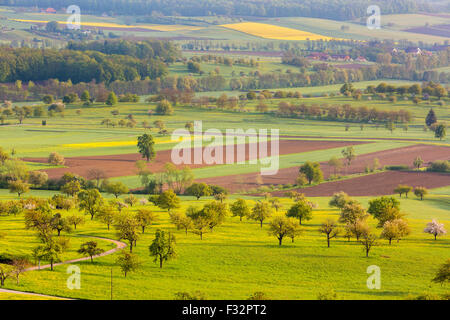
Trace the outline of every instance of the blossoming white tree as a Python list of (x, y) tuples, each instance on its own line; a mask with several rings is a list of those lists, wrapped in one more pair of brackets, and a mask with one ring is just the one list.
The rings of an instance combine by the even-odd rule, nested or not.
[(424, 230), (425, 233), (428, 233), (434, 235), (436, 241), (438, 235), (443, 235), (447, 233), (446, 229), (444, 228), (444, 224), (440, 223), (434, 219), (433, 218), (432, 222), (428, 223), (426, 228)]

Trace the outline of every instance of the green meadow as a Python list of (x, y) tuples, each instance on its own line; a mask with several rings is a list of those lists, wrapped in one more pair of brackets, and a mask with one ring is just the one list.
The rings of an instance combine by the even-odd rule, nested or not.
[[(318, 232), (319, 225), (326, 218), (338, 219), (339, 211), (328, 207), (329, 198), (310, 198), (320, 206), (313, 211), (313, 219), (303, 223), (303, 233), (292, 243), (288, 237), (279, 248), (276, 238), (268, 235), (268, 227), (266, 221), (261, 230), (259, 223), (244, 219), (241, 223), (238, 217), (228, 217), (225, 223), (204, 236), (202, 241), (198, 235), (175, 229), (170, 223), (167, 212), (150, 205), (145, 206), (158, 214), (158, 221), (141, 236), (134, 251), (139, 257), (142, 264), (140, 269), (125, 278), (115, 264), (116, 254), (99, 258), (93, 263), (86, 261), (75, 264), (81, 268), (81, 290), (71, 290), (66, 287), (67, 275), (65, 265), (55, 267), (55, 271), (44, 270), (27, 272), (21, 276), (20, 285), (16, 285), (14, 279), (7, 280), (4, 288), (81, 299), (110, 299), (110, 281), (111, 269), (113, 274), (113, 299), (173, 299), (176, 292), (192, 292), (198, 290), (204, 292), (209, 299), (245, 299), (256, 291), (264, 291), (271, 299), (316, 299), (318, 294), (333, 289), (340, 299), (402, 299), (428, 292), (443, 294), (447, 292), (446, 287), (431, 283), (437, 269), (448, 257), (450, 242), (447, 235), (434, 240), (432, 235), (423, 233), (424, 226), (435, 217), (448, 229), (450, 225), (448, 188), (433, 191), (423, 202), (412, 197), (399, 199), (412, 229), (412, 234), (399, 242), (394, 241), (390, 246), (386, 240), (379, 240), (367, 259), (360, 245), (354, 240), (341, 237), (331, 240), (331, 247), (327, 248), (325, 236)], [(6, 233), (0, 244), (11, 252), (29, 254), (36, 240), (33, 231), (24, 229), (23, 216), (0, 216), (0, 232)], [(150, 255), (148, 249), (157, 228), (167, 229), (177, 237), (177, 259), (167, 261), (161, 270)], [(108, 231), (106, 226), (95, 220), (91, 222), (86, 216), (86, 224), (78, 227), (76, 232), (70, 234), (71, 249), (64, 257), (71, 258), (78, 256), (74, 251), (86, 235), (115, 238), (114, 231)], [(381, 267), (381, 290), (369, 290), (365, 284), (368, 277), (366, 270), (371, 264)], [(182, 197), (182, 206), (179, 211), (185, 210), (190, 205), (201, 206), (211, 199), (194, 200), (190, 197)], [(293, 202), (282, 198), (282, 206), (277, 214), (283, 214)], [(2, 191), (0, 199), (11, 199), (15, 197)], [(367, 205), (369, 197), (358, 197), (362, 204)], [(245, 197), (249, 203), (254, 203), (258, 198)], [(369, 223), (375, 229), (376, 221), (370, 218)], [(142, 205), (129, 210), (134, 211)]]
[[(412, 112), (413, 118), (406, 132), (400, 123), (392, 133), (381, 125), (365, 124), (362, 131), (358, 123), (348, 123), (341, 121), (320, 121), (303, 119), (281, 118), (269, 113), (256, 112), (257, 101), (250, 101), (239, 111), (222, 110), (180, 105), (175, 106), (174, 115), (164, 116), (153, 114), (149, 117), (148, 110), (155, 110), (156, 105), (142, 101), (137, 103), (120, 103), (114, 106), (106, 106), (102, 104), (95, 104), (90, 107), (84, 107), (79, 103), (67, 106), (63, 115), (56, 114), (52, 117), (34, 118), (26, 118), (21, 126), (15, 118), (6, 119), (6, 125), (0, 126), (0, 139), (2, 147), (8, 150), (14, 149), (18, 157), (47, 157), (52, 151), (57, 151), (67, 157), (72, 156), (123, 154), (136, 152), (134, 141), (145, 131), (152, 133), (155, 137), (157, 150), (170, 149), (176, 142), (171, 140), (170, 135), (160, 135), (156, 129), (144, 129), (142, 123), (145, 122), (153, 126), (153, 121), (162, 120), (169, 132), (182, 127), (189, 121), (198, 120), (203, 121), (203, 129), (217, 128), (221, 130), (230, 129), (280, 129), (280, 136), (296, 135), (314, 138), (343, 138), (347, 139), (358, 138), (409, 139), (417, 141), (448, 144), (449, 136), (441, 141), (434, 139), (432, 132), (423, 130), (424, 120), (430, 108), (434, 109), (439, 121), (450, 121), (450, 112), (448, 107), (439, 105), (434, 101), (415, 105), (409, 100), (399, 99), (395, 104), (385, 100), (369, 100), (365, 94), (360, 102), (343, 96), (293, 99), (272, 99), (265, 101), (270, 111), (275, 111), (280, 102), (289, 102), (294, 104), (321, 105), (349, 104), (355, 107), (363, 106), (374, 107), (380, 110), (408, 110)], [(101, 124), (102, 120), (109, 119), (116, 122), (132, 114), (137, 126), (133, 128), (109, 127)], [(114, 116), (110, 113), (117, 109), (120, 115)], [(41, 125), (42, 120), (48, 121), (46, 126)], [(299, 92), (305, 92), (299, 87)], [(39, 141), (38, 148), (35, 141)]]

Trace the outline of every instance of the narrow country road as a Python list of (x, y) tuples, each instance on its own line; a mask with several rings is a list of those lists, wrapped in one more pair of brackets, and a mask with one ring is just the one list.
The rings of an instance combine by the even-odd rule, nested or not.
[[(127, 245), (126, 243), (119, 241), (102, 237), (86, 236), (87, 237), (106, 241), (115, 244), (116, 248), (106, 251), (98, 255), (93, 256), (93, 259), (112, 254), (126, 247)], [(61, 297), (28, 292), (19, 291), (15, 290), (3, 289), (0, 288), (0, 293), (5, 293), (20, 294), (39, 297), (46, 298), (52, 298), (66, 300), (71, 300), (73, 299)], [(69, 264), (83, 261), (90, 260), (90, 257), (83, 257), (81, 258), (73, 259), (53, 264), (54, 267), (66, 264)], [(37, 266), (28, 268), (25, 270), (26, 272), (30, 271), (48, 269), (52, 267), (49, 263), (45, 265)]]
[[(116, 248), (106, 251), (98, 255), (93, 256), (93, 258), (96, 258), (104, 256), (109, 255), (116, 252), (121, 249), (126, 248), (127, 244), (123, 242), (111, 239), (101, 237), (85, 236), (87, 237), (106, 241), (112, 243), (116, 245)], [(58, 263), (54, 263), (53, 266), (55, 267), (61, 265), (90, 260), (90, 257), (81, 257), (83, 258), (79, 258), (65, 261)], [(25, 271), (29, 271), (46, 269), (51, 268), (51, 264), (46, 264), (46, 265), (31, 267), (26, 269)]]

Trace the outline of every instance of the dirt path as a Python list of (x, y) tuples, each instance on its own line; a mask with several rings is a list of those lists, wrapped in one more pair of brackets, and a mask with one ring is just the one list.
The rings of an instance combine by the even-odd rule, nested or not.
[[(123, 242), (111, 239), (101, 237), (89, 236), (85, 236), (85, 237), (97, 239), (106, 241), (115, 244), (116, 248), (111, 249), (102, 253), (98, 255), (93, 256), (93, 259), (112, 254), (126, 247), (128, 245)], [(69, 298), (60, 297), (28, 292), (20, 291), (5, 289), (0, 289), (0, 292), (16, 294), (20, 294), (39, 297), (48, 298), (52, 298), (66, 300), (73, 300)], [(54, 267), (67, 264), (89, 260), (92, 259), (89, 257), (83, 257), (81, 258), (73, 259), (53, 264)], [(26, 272), (31, 271), (48, 269), (52, 267), (49, 263), (45, 265), (37, 266), (28, 268), (25, 270)]]
[[(73, 299), (47, 295), (40, 294), (28, 292), (19, 291), (6, 289), (0, 289), (0, 293), (8, 293), (21, 295), (28, 296), (40, 297), (50, 299), (69, 300), (73, 300)], [(26, 300), (26, 299), (27, 298), (23, 299)]]
[[(86, 237), (107, 241), (116, 245), (116, 248), (111, 249), (102, 253), (98, 255), (93, 256), (93, 258), (98, 258), (104, 256), (109, 255), (116, 252), (121, 249), (126, 248), (127, 244), (123, 242), (111, 239), (101, 237), (87, 236)], [(65, 261), (58, 263), (53, 264), (54, 267), (61, 265), (84, 261), (92, 259), (89, 257), (81, 257), (83, 258), (79, 258)], [(35, 267), (28, 268), (24, 271), (28, 271), (41, 270), (51, 268), (51, 264), (46, 264), (48, 265), (35, 266)]]

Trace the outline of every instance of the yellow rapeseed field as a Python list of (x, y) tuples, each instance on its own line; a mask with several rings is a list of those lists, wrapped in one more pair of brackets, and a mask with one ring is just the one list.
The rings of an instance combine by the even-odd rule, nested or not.
[(308, 40), (306, 39), (315, 40), (330, 40), (334, 38), (295, 29), (283, 27), (267, 24), (262, 23), (246, 22), (242, 23), (230, 24), (221, 25), (223, 27), (256, 36), (268, 39), (283, 40)]
[[(199, 27), (192, 26), (174, 25), (124, 25), (115, 23), (101, 22), (80, 22), (81, 26), (104, 28), (130, 29), (136, 29), (136, 28), (149, 30), (154, 31), (176, 31), (185, 30), (189, 31), (202, 29)], [(13, 21), (31, 23), (47, 23), (50, 21), (39, 20), (15, 19), (12, 19)], [(66, 21), (56, 21), (60, 24), (66, 24)]]
[(136, 145), (138, 141), (134, 140), (132, 141), (121, 141), (101, 142), (82, 143), (74, 144), (65, 144), (61, 146), (64, 148), (71, 148), (78, 149), (78, 148), (82, 149), (93, 148), (112, 147), (125, 146)]
[[(59, 147), (69, 149), (83, 149), (100, 148), (117, 147), (132, 146), (137, 144), (137, 140), (128, 140), (126, 141), (118, 141), (96, 142), (83, 143), (69, 144), (64, 144)], [(155, 144), (162, 144), (177, 143), (181, 141), (181, 139), (177, 140), (162, 138), (164, 139), (158, 138), (154, 138)], [(186, 141), (193, 139), (190, 137), (184, 137), (182, 140)], [(196, 137), (194, 140), (201, 139)]]

